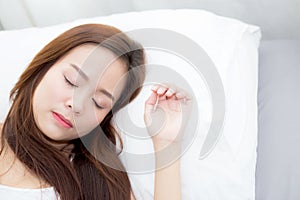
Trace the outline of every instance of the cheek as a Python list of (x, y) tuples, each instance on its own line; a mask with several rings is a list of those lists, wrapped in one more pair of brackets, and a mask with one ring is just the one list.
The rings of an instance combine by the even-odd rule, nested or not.
[(102, 122), (105, 117), (109, 111), (104, 111), (98, 110), (94, 108), (88, 108), (84, 115), (79, 117), (76, 119), (75, 120), (76, 128), (78, 132), (82, 136), (87, 134), (91, 131)]
[(101, 123), (108, 113), (110, 111), (104, 110), (99, 110), (95, 108), (94, 108), (92, 109), (91, 110), (91, 111), (89, 115), (89, 121), (94, 122), (92, 123), (97, 125)]
[(66, 94), (65, 95), (66, 91), (64, 90), (64, 86), (61, 80), (58, 80), (54, 81), (49, 77), (45, 76), (44, 78), (37, 87), (34, 96), (34, 100), (35, 98), (36, 103), (45, 105), (50, 106), (49, 104), (57, 102), (63, 100), (63, 98)]

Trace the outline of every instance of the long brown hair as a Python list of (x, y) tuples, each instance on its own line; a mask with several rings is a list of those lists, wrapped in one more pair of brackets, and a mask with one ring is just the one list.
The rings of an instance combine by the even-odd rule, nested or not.
[[(120, 199), (129, 200), (132, 190), (128, 176), (119, 158), (117, 150), (106, 142), (107, 138), (115, 146), (118, 139), (122, 142), (112, 124), (112, 118), (114, 113), (133, 100), (139, 93), (145, 78), (145, 70), (144, 66), (145, 60), (144, 51), (140, 44), (126, 36), (126, 35), (114, 27), (100, 24), (85, 24), (73, 28), (61, 34), (42, 49), (35, 57), (20, 77), (10, 94), (12, 105), (4, 122), (2, 131), (1, 154), (6, 141), (18, 159), (31, 171), (49, 184), (54, 187), (62, 200), (91, 199), (113, 199), (118, 200)], [(52, 140), (44, 135), (37, 126), (34, 120), (32, 105), (32, 99), (35, 90), (42, 79), (51, 66), (71, 50), (76, 47), (84, 44), (96, 44), (104, 47), (110, 50), (118, 56), (126, 65), (128, 69), (128, 75), (126, 84), (121, 96), (99, 126), (86, 136), (70, 141), (75, 146), (72, 152), (75, 156), (71, 164), (69, 160), (60, 150), (56, 148), (47, 141)], [(104, 155), (111, 160), (118, 169), (115, 169), (99, 161), (91, 152), (92, 151), (99, 156)], [(81, 141), (88, 141), (88, 146)]]

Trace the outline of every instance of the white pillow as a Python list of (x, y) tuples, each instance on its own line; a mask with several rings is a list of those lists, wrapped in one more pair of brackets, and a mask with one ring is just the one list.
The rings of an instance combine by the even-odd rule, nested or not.
[[(185, 153), (181, 159), (182, 185), (182, 199), (237, 200), (254, 200), (255, 190), (255, 177), (257, 130), (257, 109), (256, 96), (258, 80), (257, 74), (258, 62), (258, 48), (261, 37), (260, 28), (237, 20), (219, 16), (205, 10), (196, 10), (180, 9), (178, 10), (157, 10), (125, 13), (78, 20), (68, 23), (41, 28), (30, 28), (22, 30), (6, 31), (0, 32), (0, 51), (2, 59), (0, 61), (0, 81), (1, 89), (0, 120), (3, 121), (8, 109), (8, 93), (21, 73), (33, 57), (43, 46), (60, 33), (76, 25), (87, 23), (101, 23), (113, 25), (124, 31), (129, 31), (142, 28), (159, 28), (178, 32), (188, 37), (202, 47), (214, 64), (222, 81), (225, 92), (226, 106), (225, 121), (222, 132), (222, 136), (209, 156), (202, 160), (199, 159), (199, 154), (211, 122), (212, 106), (207, 88), (202, 78), (193, 73), (192, 67), (173, 55), (158, 51), (146, 50), (148, 62), (168, 66), (175, 71), (182, 72), (182, 75), (193, 87), (198, 105), (200, 119), (195, 140), (192, 145)], [(129, 174), (138, 199), (153, 199), (154, 173), (146, 173), (142, 175)], [(151, 140), (143, 141), (124, 136), (125, 151), (139, 154), (153, 151)], [(137, 100), (127, 107), (132, 121), (139, 126), (143, 126), (142, 115), (143, 110), (141, 106), (149, 91), (145, 87)], [(125, 157), (123, 161), (126, 167), (129, 161)], [(116, 121), (122, 115), (121, 111), (116, 117)], [(186, 66), (186, 70), (182, 70), (182, 66)], [(136, 109), (138, 105), (142, 109)]]

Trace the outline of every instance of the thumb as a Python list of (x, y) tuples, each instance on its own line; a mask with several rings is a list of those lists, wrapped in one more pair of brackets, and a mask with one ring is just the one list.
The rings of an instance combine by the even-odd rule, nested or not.
[(153, 92), (152, 92), (150, 96), (148, 98), (145, 103), (144, 114), (144, 118), (147, 125), (151, 124), (151, 112), (153, 112), (154, 106), (156, 102), (156, 100), (158, 97), (157, 93)]
[(157, 93), (153, 92), (152, 92), (150, 96), (148, 98), (145, 103), (145, 108), (148, 112), (148, 110), (151, 111), (151, 108), (153, 110), (155, 104), (158, 97)]

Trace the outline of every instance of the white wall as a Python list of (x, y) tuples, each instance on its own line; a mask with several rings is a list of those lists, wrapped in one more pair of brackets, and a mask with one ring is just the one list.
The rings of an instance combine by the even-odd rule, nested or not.
[(39, 0), (0, 0), (0, 20), (5, 29), (11, 29), (22, 28), (32, 26), (46, 26), (73, 20), (78, 18), (105, 15), (119, 12), (134, 11), (162, 8), (194, 8), (205, 9), (224, 16), (236, 18), (262, 27), (263, 39), (276, 39), (280, 38), (295, 39), (300, 39), (300, 13), (299, 15), (300, 4), (300, 0)]
[(4, 29), (9, 29), (22, 28), (29, 27), (33, 25), (30, 18), (30, 13), (27, 12), (26, 5), (25, 1), (19, 0), (0, 0), (0, 20), (2, 25)]

